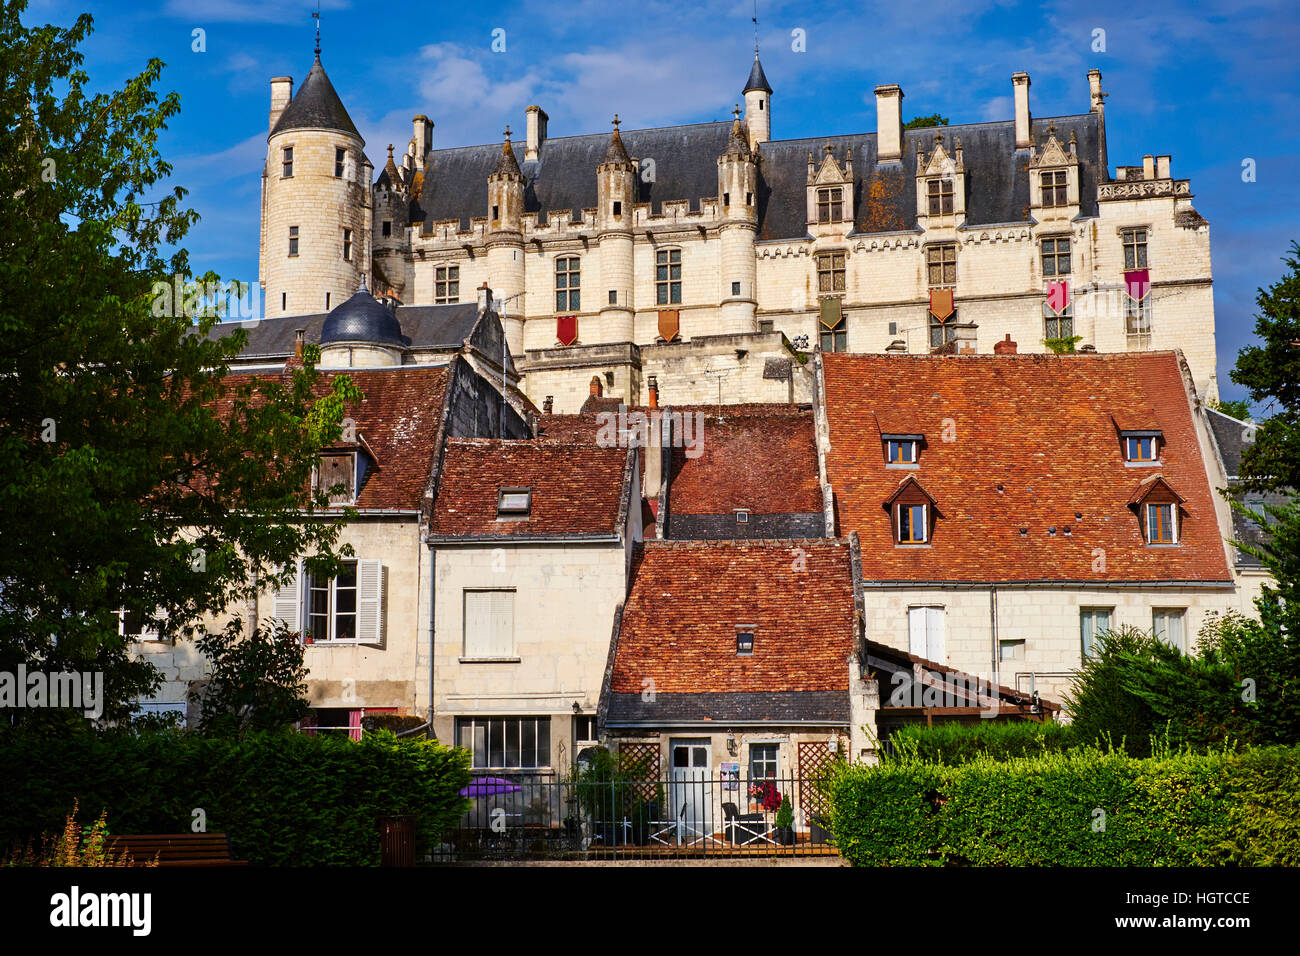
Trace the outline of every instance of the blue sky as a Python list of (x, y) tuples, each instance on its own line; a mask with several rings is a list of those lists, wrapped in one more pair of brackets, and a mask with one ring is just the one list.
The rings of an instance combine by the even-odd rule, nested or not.
[[(895, 81), (905, 91), (904, 117), (939, 112), (955, 123), (1011, 117), (1011, 73), (1024, 69), (1032, 78), (1031, 111), (1044, 117), (1088, 110), (1087, 69), (1097, 67), (1104, 76), (1110, 163), (1139, 165), (1144, 154), (1171, 154), (1174, 176), (1191, 179), (1195, 206), (1211, 223), (1220, 384), (1226, 398), (1243, 397), (1227, 377), (1238, 349), (1252, 339), (1255, 290), (1281, 276), (1280, 257), (1300, 232), (1300, 26), (1294, 2), (1096, 2), (1088, 4), (936, 0), (926, 3), (767, 2), (759, 4), (761, 56), (773, 91), (773, 137), (783, 139), (874, 130), (874, 86)], [(621, 4), (583, 0), (560, 2), (386, 4), (321, 0), (322, 60), (378, 167), (390, 142), (404, 149), (416, 112), (433, 119), (435, 147), (499, 141), (506, 123), (522, 131), (525, 105), (538, 102), (549, 114), (551, 136), (604, 130), (615, 111), (632, 128), (728, 118), (748, 74), (753, 48), (752, 0)], [(85, 48), (87, 69), (98, 86), (118, 86), (154, 55), (166, 61), (162, 86), (181, 93), (183, 111), (163, 138), (163, 151), (202, 219), (187, 241), (194, 267), (234, 279), (256, 280), (259, 176), (265, 153), (270, 76), (286, 73), (301, 82), (312, 61), (315, 0), (144, 0), (116, 3), (90, 2), (97, 28)], [(70, 23), (87, 4), (35, 0), (25, 22)], [(1242, 182), (1242, 163), (1254, 159), (1255, 182)], [(493, 52), (493, 30), (504, 30), (505, 52)], [(193, 30), (204, 30), (205, 52), (193, 51)], [(795, 29), (806, 37), (804, 51), (793, 50)]]

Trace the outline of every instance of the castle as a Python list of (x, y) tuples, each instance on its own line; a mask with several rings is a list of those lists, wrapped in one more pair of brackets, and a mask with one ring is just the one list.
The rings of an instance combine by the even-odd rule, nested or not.
[(417, 114), (404, 152), (389, 155), (377, 178), (364, 142), (324, 70), (319, 53), (296, 93), (290, 76), (272, 78), (267, 156), (262, 185), (260, 276), (268, 325), (314, 329), (364, 286), (396, 316), (387, 341), (327, 350), (326, 365), (422, 362), (419, 332), (448, 307), (476, 301), (498, 314), (510, 352), (503, 371), (535, 405), (571, 413), (595, 390), (633, 405), (646, 403), (652, 376), (679, 402), (810, 401), (815, 391), (806, 352), (987, 353), (1008, 337), (1030, 353), (1055, 345), (1099, 352), (1181, 348), (1202, 398), (1217, 398), (1209, 223), (1192, 207), (1189, 181), (1172, 178), (1169, 155), (1144, 156), (1140, 165), (1109, 167), (1101, 73), (1089, 71), (1089, 111), (1047, 118), (1031, 116), (1028, 74), (1013, 74), (1014, 117), (1001, 121), (908, 130), (898, 85), (876, 86), (876, 131), (798, 141), (773, 139), (775, 94), (756, 53), (734, 121), (627, 130), (551, 137), (543, 107), (526, 108), (524, 141), (491, 145), (434, 147), (434, 121)]

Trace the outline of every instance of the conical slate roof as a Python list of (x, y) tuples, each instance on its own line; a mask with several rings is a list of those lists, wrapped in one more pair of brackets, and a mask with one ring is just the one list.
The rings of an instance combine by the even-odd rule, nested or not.
[(493, 174), (493, 178), (500, 177), (523, 179), (522, 173), (508, 136), (502, 147), (501, 155)]
[(618, 164), (630, 167), (631, 161), (623, 142), (617, 126), (613, 132), (612, 136), (601, 165)]
[(287, 107), (283, 111), (270, 135), (293, 129), (325, 129), (341, 131), (362, 139), (325, 72), (318, 55), (307, 76)]
[(772, 90), (766, 78), (757, 54), (747, 82), (741, 93), (745, 93), (756, 90), (760, 90), (771, 94)]
[(388, 151), (387, 162), (377, 181), (377, 185), (391, 188), (395, 188), (403, 184), (401, 176), (394, 162), (393, 155), (393, 147), (391, 144), (387, 147)]
[(360, 287), (353, 296), (329, 312), (321, 328), (320, 345), (336, 342), (359, 341), (378, 344), (405, 345), (400, 323), (394, 313), (369, 292), (363, 279)]
[(723, 155), (751, 159), (751, 152), (747, 137), (741, 125), (738, 116), (733, 122), (732, 128), (728, 139), (728, 143)]

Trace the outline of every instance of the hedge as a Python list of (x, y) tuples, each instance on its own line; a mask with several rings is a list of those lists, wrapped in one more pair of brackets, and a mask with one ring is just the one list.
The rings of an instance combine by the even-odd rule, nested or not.
[(1039, 756), (1045, 753), (1068, 750), (1080, 746), (1080, 738), (1072, 726), (1051, 721), (1027, 721), (1005, 722), (982, 721), (978, 724), (947, 723), (930, 726), (917, 723), (903, 725), (893, 731), (890, 740), (898, 752), (928, 762), (958, 765), (984, 755), (999, 759)]
[(255, 734), (240, 738), (213, 738), (178, 732), (87, 734), (51, 739), (14, 732), (0, 735), (0, 780), (4, 781), (4, 798), (0, 803), (0, 849), (59, 831), (76, 798), (85, 823), (106, 809), (109, 831), (118, 834), (191, 832), (196, 807), (205, 811), (207, 832), (227, 832), (234, 857), (261, 865), (376, 865), (379, 861), (379, 817), (390, 814), (417, 814), (417, 855), (426, 851), (469, 805), (457, 792), (469, 782), (468, 754), (427, 739), (399, 739), (388, 733), (368, 734), (359, 742), (331, 735)]
[(831, 783), (833, 833), (841, 853), (855, 865), (1109, 866), (1300, 865), (1300, 748), (1271, 748), (1204, 755), (1189, 753), (1141, 760), (1090, 748), (1003, 761), (981, 756), (955, 767), (905, 758), (874, 767), (856, 766), (841, 770)]

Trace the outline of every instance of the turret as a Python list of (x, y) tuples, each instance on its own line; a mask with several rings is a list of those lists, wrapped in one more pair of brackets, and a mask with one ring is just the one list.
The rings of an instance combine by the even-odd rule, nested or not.
[(726, 333), (755, 331), (756, 305), (756, 262), (754, 248), (757, 230), (757, 170), (754, 154), (740, 120), (739, 107), (733, 111), (733, 124), (724, 153), (718, 158), (718, 187), (721, 210), (719, 233), (721, 247), (720, 294), (721, 308), (720, 331)]
[(597, 168), (597, 184), (598, 202), (596, 218), (600, 251), (601, 285), (595, 290), (599, 296), (601, 341), (609, 342), (634, 341), (633, 262), (632, 226), (636, 193), (636, 177), (632, 162), (623, 143), (619, 129), (620, 121), (616, 114), (613, 121), (614, 130), (603, 161)]
[(756, 50), (753, 66), (743, 92), (745, 104), (745, 124), (751, 149), (757, 149), (760, 143), (768, 142), (771, 137), (771, 117), (770, 112), (772, 90), (766, 78)]
[(393, 157), (394, 146), (389, 144), (386, 164), (373, 188), (374, 221), (373, 284), (376, 293), (402, 300), (408, 284), (409, 244), (409, 191), (408, 174), (398, 168)]
[[(505, 138), (497, 165), (488, 179), (489, 216), (487, 242), (487, 266), (494, 297), (500, 300), (516, 295), (524, 290), (524, 259), (522, 229), (524, 181), (510, 137), (508, 125), (504, 134)], [(523, 355), (523, 300), (515, 299), (504, 308), (505, 333), (511, 354)]]

